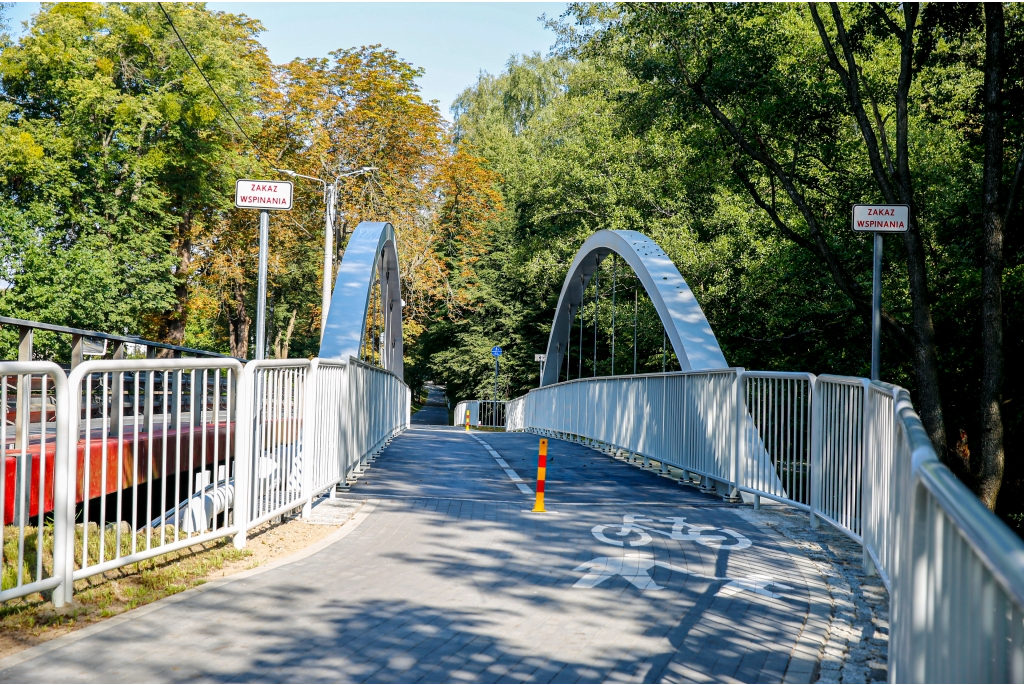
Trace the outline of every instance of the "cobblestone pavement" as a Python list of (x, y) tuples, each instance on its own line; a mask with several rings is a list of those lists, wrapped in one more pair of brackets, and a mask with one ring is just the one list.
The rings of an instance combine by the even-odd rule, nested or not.
[(810, 528), (807, 514), (790, 507), (766, 506), (759, 511), (745, 510), (740, 513), (745, 519), (771, 528), (795, 542), (814, 564), (825, 580), (833, 603), (828, 634), (815, 683), (887, 683), (888, 621), (888, 594), (880, 578), (876, 576), (866, 576), (863, 571), (861, 546), (838, 531), (824, 524), (816, 531)]
[(858, 559), (840, 537), (808, 533), (798, 516), (737, 506), (573, 443), (551, 441), (547, 484), (548, 514), (530, 513), (533, 502), (517, 485), (535, 486), (537, 436), (475, 432), (498, 456), (461, 430), (423, 426), (400, 435), (345, 497), (367, 501), (352, 532), (319, 552), (290, 564), (147, 607), (126, 619), (0, 663), (0, 680), (24, 682), (336, 681), (357, 682), (813, 682), (851, 682), (883, 675), (885, 650), (867, 630), (864, 616), (878, 618), (877, 635), (884, 635), (884, 595), (871, 590), (882, 584), (857, 576)]

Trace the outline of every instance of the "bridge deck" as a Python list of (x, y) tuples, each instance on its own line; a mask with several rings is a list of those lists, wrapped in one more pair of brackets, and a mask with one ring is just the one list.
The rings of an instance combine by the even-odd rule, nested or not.
[[(537, 436), (415, 426), (395, 440), (347, 496), (364, 500), (367, 518), (346, 537), (302, 560), (137, 611), (132, 620), (109, 622), (0, 672), (6, 681), (228, 681), (476, 682), (681, 681), (807, 682), (811, 677), (828, 622), (829, 600), (824, 583), (809, 560), (778, 535), (749, 522), (734, 506), (575, 444), (552, 440), (547, 485), (549, 514), (530, 513), (536, 466)], [(486, 442), (523, 482), (518, 484), (478, 438)]]

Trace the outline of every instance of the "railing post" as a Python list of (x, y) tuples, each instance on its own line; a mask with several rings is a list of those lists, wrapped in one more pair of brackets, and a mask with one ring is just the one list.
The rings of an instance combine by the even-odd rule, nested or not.
[(309, 366), (305, 380), (304, 395), (304, 404), (302, 414), (302, 440), (301, 444), (302, 464), (302, 497), (304, 501), (301, 515), (304, 520), (310, 518), (313, 493), (313, 462), (315, 458), (317, 428), (316, 423), (316, 393), (319, 359), (315, 358), (309, 361)]
[[(28, 439), (23, 434), (23, 416), (31, 413), (31, 376), (18, 375), (15, 403), (16, 407), (15, 430), (15, 448), (20, 449), (23, 441)], [(19, 326), (19, 341), (18, 362), (31, 362), (33, 354), (33, 328), (26, 326)], [(7, 406), (2, 410), (7, 413)], [(3, 382), (7, 382), (5, 377)], [(43, 400), (45, 407), (45, 398)]]
[(246, 545), (250, 506), (249, 501), (251, 473), (253, 420), (255, 416), (255, 387), (254, 377), (257, 366), (252, 362), (248, 362), (236, 379), (235, 426), (235, 473), (234, 488), (235, 508), (233, 521), (237, 529), (233, 542), (236, 549), (243, 549)]
[(744, 387), (745, 380), (744, 376), (745, 368), (738, 366), (735, 370), (734, 393), (734, 401), (735, 405), (733, 433), (732, 438), (732, 453), (730, 478), (731, 482), (731, 489), (730, 498), (739, 498), (739, 487), (741, 483), (741, 464), (746, 464), (744, 451), (746, 444), (744, 433), (747, 413), (746, 409)]
[(809, 513), (810, 526), (816, 529), (819, 525), (819, 521), (815, 513), (820, 510), (821, 501), (822, 473), (822, 412), (820, 395), (821, 391), (819, 380), (816, 378), (812, 381), (811, 398), (811, 449), (809, 471), (810, 488)]
[(73, 334), (72, 337), (71, 364), (71, 369), (74, 369), (84, 361), (84, 336), (79, 334)]
[[(71, 454), (68, 448), (69, 436), (69, 397), (67, 381), (63, 373), (56, 373), (52, 375), (54, 387), (55, 411), (54, 492), (53, 575), (61, 578), (61, 584), (54, 589), (52, 599), (54, 606), (59, 608), (71, 600), (73, 589), (73, 565), (71, 558), (74, 535), (74, 506), (70, 508), (72, 515), (68, 516), (69, 495), (69, 473), (68, 462)], [(42, 411), (42, 425), (46, 423), (45, 396)], [(40, 439), (41, 452), (45, 453), (45, 434)], [(72, 490), (70, 500), (74, 500), (74, 491)], [(74, 447), (78, 448), (76, 439)]]
[(871, 381), (864, 383), (864, 391), (862, 427), (861, 493), (860, 512), (862, 548), (862, 566), (865, 576), (877, 575), (877, 571), (869, 550), (869, 542), (874, 536), (873, 531), (868, 531), (870, 518), (868, 514), (873, 505), (872, 472), (878, 464), (878, 448), (876, 418), (874, 393), (871, 388)]
[[(64, 481), (66, 485), (65, 498), (66, 505), (63, 512), (64, 529), (63, 542), (64, 549), (63, 566), (64, 583), (56, 590), (63, 592), (64, 602), (70, 604), (73, 600), (74, 587), (73, 576), (74, 572), (75, 536), (78, 475), (78, 438), (81, 428), (82, 408), (79, 404), (85, 396), (82, 390), (82, 382), (83, 374), (72, 372), (67, 378), (66, 411), (66, 420), (65, 466)], [(88, 502), (90, 493), (87, 484), (83, 483), (83, 503)], [(57, 519), (57, 512), (55, 506), (55, 528)], [(58, 441), (60, 434), (60, 429), (58, 424)], [(53, 598), (56, 605), (56, 591)], [(55, 558), (55, 574), (57, 569)]]

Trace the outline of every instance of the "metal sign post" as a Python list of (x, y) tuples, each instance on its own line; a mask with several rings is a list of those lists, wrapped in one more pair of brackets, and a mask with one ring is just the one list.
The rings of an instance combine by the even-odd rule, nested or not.
[(269, 229), (269, 210), (260, 210), (259, 233), (258, 280), (257, 314), (256, 331), (256, 342), (255, 359), (260, 360), (265, 359), (265, 332), (267, 280)]
[(539, 364), (539, 375), (540, 381), (538, 387), (542, 387), (544, 367), (546, 363), (546, 354), (535, 354), (535, 359)]
[(873, 275), (872, 306), (871, 359), (871, 380), (880, 380), (881, 314), (882, 286), (883, 233), (899, 233), (908, 231), (909, 215), (909, 205), (853, 205), (852, 225), (853, 231), (873, 233)]
[(258, 277), (258, 288), (255, 359), (260, 360), (264, 359), (266, 354), (266, 306), (269, 229), (269, 210), (288, 210), (292, 209), (293, 184), (289, 181), (273, 181), (241, 179), (236, 181), (235, 207), (260, 209)]

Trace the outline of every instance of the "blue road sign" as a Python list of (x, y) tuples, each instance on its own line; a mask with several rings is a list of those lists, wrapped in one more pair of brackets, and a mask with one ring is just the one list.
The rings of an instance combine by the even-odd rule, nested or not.
[(492, 356), (496, 357), (500, 357), (502, 354), (502, 350), (500, 346), (494, 346), (491, 351)]

